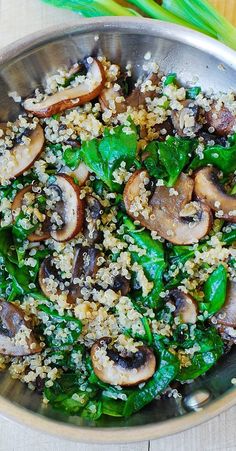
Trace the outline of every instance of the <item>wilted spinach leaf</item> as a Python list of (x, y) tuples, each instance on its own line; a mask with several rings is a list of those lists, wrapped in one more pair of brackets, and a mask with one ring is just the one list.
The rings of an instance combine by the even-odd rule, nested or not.
[(194, 170), (201, 167), (211, 164), (221, 170), (224, 174), (228, 174), (233, 173), (236, 169), (236, 142), (232, 141), (230, 147), (224, 147), (220, 145), (211, 146), (207, 146), (203, 151), (203, 158), (197, 155), (193, 160), (191, 164), (190, 163), (190, 168)]
[(201, 303), (201, 311), (207, 311), (209, 315), (212, 315), (219, 311), (223, 306), (225, 302), (226, 298), (227, 284), (227, 271), (221, 263), (213, 272), (208, 278), (204, 285), (204, 292), (205, 298), (204, 303)]
[(147, 145), (145, 152), (149, 155), (145, 158), (144, 163), (150, 175), (158, 178), (162, 178), (165, 182), (166, 186), (171, 187), (175, 184), (180, 174), (184, 168), (189, 163), (192, 151), (195, 145), (196, 145), (194, 140), (173, 137), (169, 136), (164, 142), (153, 142)]
[(81, 159), (97, 176), (101, 180), (113, 191), (121, 192), (122, 188), (121, 185), (117, 183), (113, 180), (113, 171), (119, 167), (122, 161), (126, 163), (126, 169), (129, 169), (132, 165), (136, 156), (137, 144), (137, 131), (135, 125), (130, 121), (130, 126), (118, 126), (111, 130), (106, 129), (103, 138), (99, 139), (94, 139), (90, 141), (83, 142), (79, 152), (79, 156)]
[(157, 240), (152, 239), (148, 231), (138, 231), (132, 221), (128, 218), (124, 216), (125, 234), (131, 236), (138, 248), (146, 251), (145, 255), (141, 255), (135, 251), (131, 251), (132, 261), (141, 265), (148, 280), (154, 283), (152, 291), (144, 298), (140, 292), (135, 295), (136, 299), (149, 306), (152, 308), (156, 308), (159, 303), (159, 297), (160, 293), (163, 289), (163, 273), (166, 266), (163, 244)]
[[(213, 366), (221, 356), (223, 353), (223, 342), (221, 338), (214, 327), (209, 328), (204, 330), (196, 329), (194, 333), (195, 334), (195, 338), (185, 343), (185, 349), (194, 346), (198, 345), (200, 351), (196, 351), (191, 358), (191, 365), (184, 367), (183, 366), (177, 376), (177, 380), (185, 382), (183, 381), (194, 379), (203, 374)], [(184, 344), (183, 347), (184, 350)]]

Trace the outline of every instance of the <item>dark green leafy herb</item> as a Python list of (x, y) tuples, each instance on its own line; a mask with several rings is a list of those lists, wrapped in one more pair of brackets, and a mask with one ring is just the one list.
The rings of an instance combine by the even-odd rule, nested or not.
[(125, 162), (127, 171), (132, 165), (136, 156), (137, 144), (137, 133), (135, 125), (131, 122), (129, 126), (118, 126), (111, 131), (105, 130), (103, 139), (94, 139), (90, 141), (83, 142), (79, 152), (79, 156), (85, 163), (97, 176), (101, 180), (113, 191), (121, 192), (123, 186), (113, 181), (113, 172), (120, 166), (121, 162)]

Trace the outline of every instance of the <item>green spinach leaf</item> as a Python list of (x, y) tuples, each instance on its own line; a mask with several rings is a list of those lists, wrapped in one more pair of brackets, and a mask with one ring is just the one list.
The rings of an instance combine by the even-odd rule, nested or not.
[(85, 163), (97, 176), (101, 180), (113, 191), (121, 192), (122, 186), (113, 180), (113, 173), (120, 166), (121, 162), (126, 162), (126, 169), (129, 169), (132, 165), (136, 156), (137, 146), (137, 131), (135, 126), (131, 120), (129, 126), (118, 126), (112, 130), (105, 129), (104, 137), (100, 139), (94, 139), (90, 141), (83, 142), (79, 152), (79, 156)]

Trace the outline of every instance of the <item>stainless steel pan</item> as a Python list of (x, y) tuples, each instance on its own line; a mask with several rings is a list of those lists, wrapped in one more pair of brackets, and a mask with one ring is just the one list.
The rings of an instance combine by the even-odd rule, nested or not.
[[(35, 88), (43, 83), (46, 75), (52, 73), (61, 65), (69, 65), (88, 55), (104, 54), (113, 61), (125, 66), (128, 62), (132, 64), (134, 79), (141, 73), (146, 52), (151, 51), (152, 59), (159, 62), (161, 70), (168, 72), (177, 72), (183, 84), (198, 78), (203, 89), (223, 90), (236, 89), (236, 52), (205, 36), (185, 28), (162, 22), (145, 19), (116, 18), (85, 20), (79, 20), (78, 25), (72, 26), (65, 25), (30, 36), (8, 47), (0, 53), (0, 123), (19, 114), (19, 108), (8, 96), (8, 91), (16, 91), (23, 96), (29, 95)], [(91, 424), (78, 417), (66, 417), (60, 413), (42, 406), (40, 396), (32, 392), (18, 381), (13, 381), (7, 373), (0, 375), (0, 411), (5, 416), (55, 435), (74, 440), (88, 442), (122, 442), (144, 440), (159, 437), (181, 431), (205, 421), (236, 403), (236, 392), (230, 380), (236, 376), (236, 353), (234, 348), (208, 374), (191, 384), (183, 386), (182, 398), (169, 398), (156, 401), (129, 419), (113, 419), (109, 416)]]

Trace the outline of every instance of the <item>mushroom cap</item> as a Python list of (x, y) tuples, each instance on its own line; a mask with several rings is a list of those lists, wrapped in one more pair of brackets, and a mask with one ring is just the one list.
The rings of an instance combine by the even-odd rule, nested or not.
[[(63, 280), (59, 280), (58, 272), (56, 268), (52, 263), (52, 257), (48, 256), (41, 263), (38, 275), (38, 279), (39, 285), (44, 295), (50, 299), (52, 294), (48, 287), (47, 279), (51, 276), (53, 275), (55, 279), (59, 281), (59, 282)], [(60, 295), (62, 292), (58, 287), (55, 294)]]
[(217, 323), (224, 326), (228, 326), (232, 327), (236, 329), (236, 282), (230, 281), (228, 281), (227, 292), (226, 301), (222, 309), (215, 315), (214, 314), (214, 319), (216, 319)]
[(157, 95), (156, 91), (152, 86), (157, 86), (160, 80), (157, 74), (151, 73), (147, 76), (145, 81), (150, 81), (152, 88), (150, 91), (147, 85), (146, 90), (141, 90), (141, 85), (136, 86), (128, 96), (121, 102), (116, 101), (117, 97), (123, 96), (123, 93), (121, 87), (118, 91), (112, 86), (108, 88), (104, 88), (99, 96), (99, 100), (102, 111), (104, 111), (107, 109), (112, 109), (116, 115), (117, 114), (122, 113), (126, 111), (128, 107), (131, 107), (137, 109), (145, 105), (147, 97), (153, 99)]
[(98, 259), (100, 255), (101, 257), (101, 252), (97, 248), (79, 245), (77, 245), (73, 265), (72, 272), (72, 276), (70, 286), (68, 287), (69, 291), (67, 298), (67, 302), (71, 303), (71, 304), (75, 303), (76, 299), (82, 297), (81, 292), (81, 288), (82, 288), (79, 284), (74, 282), (75, 279), (80, 278), (86, 279), (86, 277), (95, 277), (98, 269)]
[(42, 127), (38, 124), (29, 137), (30, 137), (30, 144), (18, 144), (13, 147), (10, 152), (8, 159), (7, 165), (1, 163), (0, 168), (0, 180), (12, 179), (20, 175), (32, 166), (34, 162), (39, 156), (43, 149), (45, 139), (44, 134)]
[(215, 133), (220, 136), (226, 136), (230, 134), (233, 130), (233, 128), (236, 122), (236, 118), (235, 117), (230, 111), (227, 107), (223, 106), (220, 109), (216, 108), (216, 103), (213, 103), (210, 110), (209, 111), (205, 113), (205, 117), (207, 128), (212, 127), (214, 128), (214, 133)]
[[(41, 228), (38, 233), (34, 232), (29, 235), (28, 235), (27, 239), (31, 242), (38, 242), (43, 241), (50, 238), (49, 222), (47, 219), (41, 224)], [(32, 190), (32, 186), (34, 185), (28, 185), (20, 190), (16, 195), (13, 201), (11, 208), (14, 220), (16, 217), (16, 212), (17, 210), (22, 208), (22, 207), (24, 196), (27, 192), (31, 192)]]
[(74, 182), (73, 178), (65, 174), (60, 174), (55, 176), (55, 182), (49, 186), (55, 186), (55, 189), (60, 192), (61, 196), (61, 201), (57, 203), (60, 210), (60, 213), (63, 217), (64, 224), (62, 227), (55, 230), (51, 230), (51, 237), (57, 241), (61, 242), (70, 240), (80, 232), (83, 226), (84, 218), (84, 201), (80, 197), (80, 190), (78, 185)]
[(14, 304), (10, 302), (0, 299), (0, 353), (4, 355), (15, 356), (23, 356), (32, 354), (40, 352), (42, 348), (38, 341), (35, 337), (30, 326), (30, 323), (24, 319), (24, 312), (21, 308)]
[(36, 103), (34, 98), (29, 98), (25, 100), (24, 105), (25, 110), (30, 112), (39, 117), (49, 117), (63, 111), (85, 103), (90, 101), (97, 97), (101, 91), (105, 82), (105, 74), (102, 63), (95, 59), (94, 58), (92, 62), (89, 66), (88, 72), (84, 82), (75, 87), (70, 87), (47, 97), (43, 101)]
[(195, 324), (197, 320), (198, 310), (196, 301), (190, 295), (183, 292), (183, 291), (176, 289), (174, 289), (170, 291), (168, 295), (168, 299), (174, 304), (176, 308), (174, 312), (174, 315), (179, 317), (181, 321), (182, 322), (188, 324)]
[(151, 207), (151, 213), (148, 218), (143, 216), (142, 211), (137, 214), (134, 210), (135, 201), (140, 198), (140, 186), (142, 186), (143, 180), (148, 177), (147, 171), (141, 169), (137, 171), (131, 176), (126, 185), (124, 191), (124, 201), (127, 212), (132, 218), (139, 221), (141, 225), (150, 230), (155, 231), (162, 237), (175, 244), (184, 245), (195, 243), (207, 234), (211, 227), (212, 221), (212, 217), (210, 208), (202, 202), (191, 202), (194, 182), (190, 177), (182, 173), (176, 183), (174, 188), (178, 195), (170, 195), (170, 189), (165, 186), (156, 186), (155, 190), (149, 201), (148, 206)]
[(186, 99), (180, 102), (184, 107), (180, 110), (176, 110), (172, 111), (171, 116), (172, 122), (175, 129), (178, 135), (183, 137), (187, 135), (189, 131), (192, 133), (196, 133), (202, 128), (201, 124), (197, 122), (197, 119), (199, 110), (198, 106), (194, 104), (193, 100)]
[(91, 195), (87, 195), (85, 199), (85, 203), (86, 205), (85, 210), (84, 235), (88, 243), (91, 244), (97, 243), (102, 241), (103, 234), (101, 230), (99, 230), (99, 226), (101, 221), (102, 214), (104, 209), (98, 199)]
[(152, 349), (144, 345), (139, 347), (137, 352), (133, 353), (127, 353), (127, 355), (120, 355), (116, 350), (107, 348), (111, 340), (110, 338), (105, 337), (96, 341), (91, 348), (91, 356), (93, 368), (95, 373), (100, 380), (111, 385), (117, 385), (127, 387), (134, 386), (146, 381), (152, 377), (156, 368), (156, 358)]
[(236, 195), (231, 195), (226, 193), (223, 187), (219, 184), (218, 177), (218, 171), (215, 167), (211, 166), (206, 166), (196, 172), (195, 178), (194, 191), (197, 197), (206, 203), (212, 210), (217, 211), (221, 210), (224, 214), (220, 217), (231, 222), (236, 222)]

